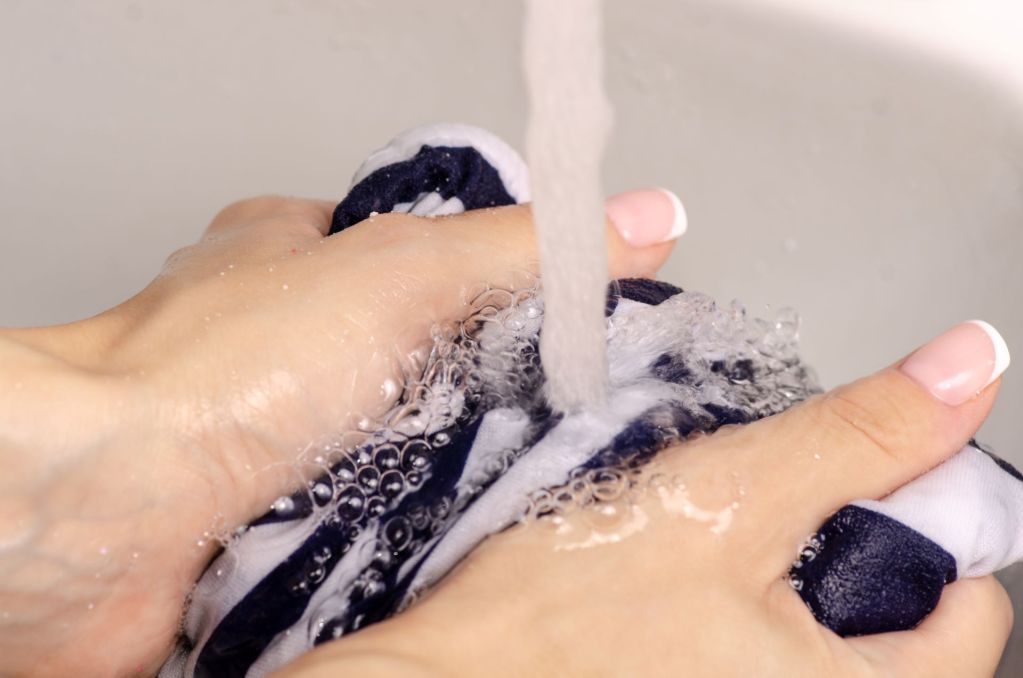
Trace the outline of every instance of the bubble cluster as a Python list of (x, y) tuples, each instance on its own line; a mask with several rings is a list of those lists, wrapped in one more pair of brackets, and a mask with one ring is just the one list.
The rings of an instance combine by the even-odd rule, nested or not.
[(825, 539), (824, 533), (818, 533), (808, 538), (802, 545), (796, 558), (792, 564), (792, 569), (796, 570), (800, 569), (806, 564), (813, 561), (823, 551)]
[[(302, 491), (275, 500), (256, 525), (287, 521), (312, 521), (311, 535), (289, 560), (288, 594), (309, 599), (319, 640), (333, 638), (384, 618), (420, 591), (397, 592), (421, 558), (493, 484), (510, 472), (561, 417), (548, 408), (538, 345), (544, 306), (537, 289), (514, 291), (487, 288), (474, 301), (466, 321), (436, 327), (431, 345), (411, 360), (403, 377), (388, 385), (396, 404), (378, 421), (363, 421), (355, 444), (338, 442), (317, 446), (315, 462), (325, 472), (310, 480)], [(525, 492), (520, 520), (544, 520), (558, 528), (577, 530), (566, 549), (616, 543), (646, 526), (647, 517), (638, 500), (658, 481), (644, 468), (658, 450), (696, 434), (774, 414), (817, 390), (816, 381), (797, 357), (798, 317), (783, 311), (773, 321), (749, 320), (739, 304), (724, 309), (702, 294), (682, 293), (654, 306), (622, 301), (607, 323), (611, 389), (656, 389), (658, 403), (585, 464)], [(495, 450), (470, 466), (463, 463), (481, 416), (499, 407), (521, 413), (529, 421), (522, 443)], [(692, 505), (683, 486), (671, 486), (664, 504), (719, 531), (725, 529), (738, 502), (713, 512)], [(565, 518), (578, 513), (569, 526)]]
[(812, 562), (820, 555), (824, 548), (825, 542), (825, 535), (819, 532), (806, 539), (800, 548), (796, 558), (793, 562), (786, 579), (791, 588), (798, 592), (802, 591), (804, 584), (804, 580), (799, 571), (808, 563)]
[[(617, 501), (629, 503), (630, 496), (637, 488), (638, 473), (625, 468), (604, 467), (596, 469), (577, 468), (571, 472), (568, 482), (555, 487), (539, 489), (530, 495), (527, 509), (523, 516), (523, 521), (541, 518), (563, 517), (582, 509), (594, 507), (598, 504), (607, 505)], [(609, 517), (613, 514), (597, 509), (594, 520), (600, 520), (599, 516)]]

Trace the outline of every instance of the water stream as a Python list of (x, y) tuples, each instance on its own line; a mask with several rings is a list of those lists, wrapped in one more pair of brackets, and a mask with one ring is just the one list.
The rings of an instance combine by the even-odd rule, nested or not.
[(602, 30), (600, 0), (527, 0), (524, 41), (524, 64), (530, 104), (526, 148), (532, 176), (533, 212), (538, 236), (545, 311), (540, 347), (547, 384), (547, 397), (554, 410), (571, 411), (603, 403), (607, 398), (608, 378), (604, 308), (608, 280), (600, 165), (605, 142), (611, 127), (612, 112), (603, 87)]

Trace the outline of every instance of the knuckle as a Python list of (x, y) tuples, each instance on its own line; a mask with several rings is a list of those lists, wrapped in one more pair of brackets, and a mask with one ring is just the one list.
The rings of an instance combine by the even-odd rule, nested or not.
[(207, 232), (232, 226), (238, 223), (255, 218), (274, 214), (285, 206), (289, 199), (281, 196), (271, 195), (262, 195), (241, 199), (229, 204), (217, 213), (207, 228)]
[(221, 210), (214, 218), (206, 230), (207, 234), (236, 230), (242, 228), (263, 228), (265, 232), (284, 235), (322, 235), (325, 219), (329, 220), (329, 211), (325, 206), (327, 202), (277, 195), (262, 195), (233, 202)]
[(828, 393), (820, 400), (816, 409), (822, 424), (842, 439), (853, 438), (855, 444), (879, 456), (898, 462), (904, 461), (907, 454), (907, 435), (912, 429), (912, 424), (902, 407), (891, 398), (881, 393), (869, 393), (862, 389), (844, 387)]
[(167, 273), (177, 269), (194, 257), (195, 253), (199, 250), (199, 246), (194, 244), (190, 244), (177, 249), (167, 256), (162, 267), (162, 272)]
[(254, 214), (265, 213), (272, 213), (287, 203), (289, 199), (282, 196), (274, 195), (257, 195), (238, 200), (229, 204), (218, 213), (217, 218), (224, 216), (229, 217), (239, 215), (250, 216)]

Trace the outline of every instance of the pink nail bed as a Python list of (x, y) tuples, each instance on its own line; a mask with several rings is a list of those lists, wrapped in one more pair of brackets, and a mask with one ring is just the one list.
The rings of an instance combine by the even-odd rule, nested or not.
[(957, 406), (969, 400), (997, 379), (1009, 367), (1010, 357), (1007, 345), (996, 329), (986, 322), (979, 320), (971, 320), (949, 329), (913, 353), (900, 367), (902, 371), (944, 403)]

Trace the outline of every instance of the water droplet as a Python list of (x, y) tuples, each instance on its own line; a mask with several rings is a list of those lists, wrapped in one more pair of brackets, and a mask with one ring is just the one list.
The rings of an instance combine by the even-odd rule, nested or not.
[(306, 573), (307, 581), (311, 584), (320, 584), (326, 576), (326, 568), (321, 565), (310, 570)]
[(452, 506), (452, 503), (450, 499), (446, 497), (439, 497), (429, 508), (429, 512), (432, 517), (438, 519), (446, 518), (449, 514)]
[(421, 504), (415, 504), (409, 508), (407, 515), (413, 527), (420, 530), (424, 529), (430, 523), (430, 518), (426, 507)]
[(378, 447), (374, 453), (373, 458), (373, 462), (376, 467), (382, 471), (385, 471), (397, 468), (400, 464), (401, 456), (397, 448), (393, 445), (388, 444)]
[(408, 545), (412, 537), (412, 527), (407, 519), (401, 517), (397, 517), (389, 521), (384, 528), (384, 536), (390, 548), (396, 551), (400, 551)]
[(357, 479), (360, 485), (369, 490), (373, 490), (378, 487), (381, 475), (379, 470), (373, 466), (365, 466), (357, 471)]
[(289, 496), (285, 496), (277, 499), (271, 505), (271, 510), (281, 515), (289, 515), (295, 508), (295, 504), (293, 499)]
[(343, 484), (354, 482), (357, 468), (352, 459), (345, 457), (334, 467), (334, 472), (338, 479)]
[(378, 496), (372, 496), (367, 502), (366, 510), (370, 516), (376, 517), (383, 514), (386, 509), (386, 503), (382, 497)]
[(321, 506), (331, 499), (333, 495), (333, 491), (330, 485), (322, 482), (313, 484), (312, 491), (313, 496), (317, 503)]
[(431, 458), (431, 451), (428, 445), (423, 441), (418, 439), (407, 442), (402, 452), (402, 466), (404, 470), (409, 471), (417, 470), (422, 471), (426, 469), (430, 464)]
[(404, 479), (400, 471), (394, 470), (389, 470), (380, 477), (380, 485), (381, 493), (386, 497), (390, 499), (398, 496), (404, 488)]
[(350, 521), (358, 520), (363, 514), (365, 506), (365, 496), (362, 490), (358, 486), (350, 485), (341, 490), (338, 496), (338, 506), (337, 510), (338, 514), (343, 520)]
[(384, 400), (389, 402), (395, 400), (402, 390), (395, 379), (386, 379), (381, 383), (380, 392), (380, 397)]

